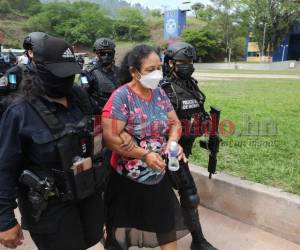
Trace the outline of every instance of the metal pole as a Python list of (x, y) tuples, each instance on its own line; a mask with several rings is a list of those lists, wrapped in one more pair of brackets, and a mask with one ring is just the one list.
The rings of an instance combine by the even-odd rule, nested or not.
[(283, 49), (282, 58), (282, 63), (284, 60), (284, 58), (286, 45), (283, 45)]
[(267, 23), (265, 23), (264, 26), (263, 40), (262, 49), (262, 59), (264, 56), (264, 51), (265, 43), (266, 29)]

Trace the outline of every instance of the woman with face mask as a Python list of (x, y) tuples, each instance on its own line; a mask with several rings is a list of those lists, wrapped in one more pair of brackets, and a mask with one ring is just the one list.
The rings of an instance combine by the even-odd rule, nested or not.
[[(179, 140), (181, 132), (180, 123), (165, 92), (158, 85), (162, 77), (159, 57), (152, 47), (145, 45), (138, 45), (126, 55), (121, 66), (122, 85), (112, 95), (104, 108), (102, 116), (103, 134), (106, 146), (113, 151), (111, 162), (113, 169), (106, 193), (107, 219), (107, 229), (108, 237), (106, 243), (108, 249), (127, 249), (132, 246), (145, 247), (155, 247), (159, 246), (164, 250), (173, 250), (177, 249), (176, 241), (187, 234), (180, 207), (166, 174), (166, 165), (162, 155), (167, 154), (171, 142)], [(120, 146), (121, 139), (119, 133), (126, 131), (134, 138), (136, 146), (130, 151), (123, 150)], [(185, 158), (180, 147), (177, 155), (179, 160)]]
[[(100, 166), (95, 165), (94, 160), (92, 112), (88, 98), (82, 90), (73, 86), (75, 74), (80, 73), (81, 69), (75, 60), (73, 47), (62, 39), (46, 36), (35, 43), (33, 50), (34, 58), (33, 66), (36, 74), (25, 74), (22, 81), (23, 95), (5, 111), (0, 125), (0, 244), (10, 248), (15, 248), (22, 244), (23, 238), (22, 230), (29, 230), (31, 237), (39, 250), (82, 250), (93, 246), (101, 240), (104, 217), (103, 204), (101, 193), (98, 188), (100, 183), (98, 171)], [(22, 229), (14, 216), (14, 210), (17, 206), (15, 199), (18, 198), (18, 206), (22, 216)]]

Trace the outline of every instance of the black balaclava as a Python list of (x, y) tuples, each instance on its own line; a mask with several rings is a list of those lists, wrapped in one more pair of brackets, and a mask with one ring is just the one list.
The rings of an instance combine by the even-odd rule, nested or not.
[(42, 81), (42, 85), (44, 88), (46, 93), (49, 97), (56, 98), (60, 98), (65, 97), (70, 95), (72, 90), (73, 84), (74, 86), (75, 75), (72, 75), (64, 78), (58, 77), (53, 74), (48, 70), (46, 69), (45, 65), (41, 64), (36, 64), (36, 67), (37, 73), (39, 77)]

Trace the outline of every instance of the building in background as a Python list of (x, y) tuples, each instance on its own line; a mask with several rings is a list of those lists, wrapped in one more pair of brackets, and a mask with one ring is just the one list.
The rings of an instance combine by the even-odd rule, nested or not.
[(246, 40), (245, 58), (246, 63), (247, 62), (252, 63), (259, 62), (263, 61), (263, 60), (258, 44), (255, 40), (251, 32), (247, 35)]
[(294, 31), (289, 33), (284, 39), (280, 46), (276, 49), (271, 58), (269, 55), (269, 51), (263, 56), (258, 46), (258, 42), (254, 40), (253, 36), (250, 32), (246, 39), (245, 57), (245, 61), (250, 63), (255, 62), (275, 62), (291, 60), (300, 60), (300, 24)]

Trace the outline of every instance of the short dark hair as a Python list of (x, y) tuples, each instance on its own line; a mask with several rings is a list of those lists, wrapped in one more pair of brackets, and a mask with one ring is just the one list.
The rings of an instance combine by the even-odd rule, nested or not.
[(130, 51), (126, 54), (122, 62), (120, 67), (119, 76), (121, 83), (127, 83), (131, 81), (132, 79), (129, 69), (132, 67), (139, 71), (140, 71), (143, 60), (148, 57), (151, 53), (157, 53), (157, 51), (151, 46), (143, 44), (135, 46), (131, 51)]

